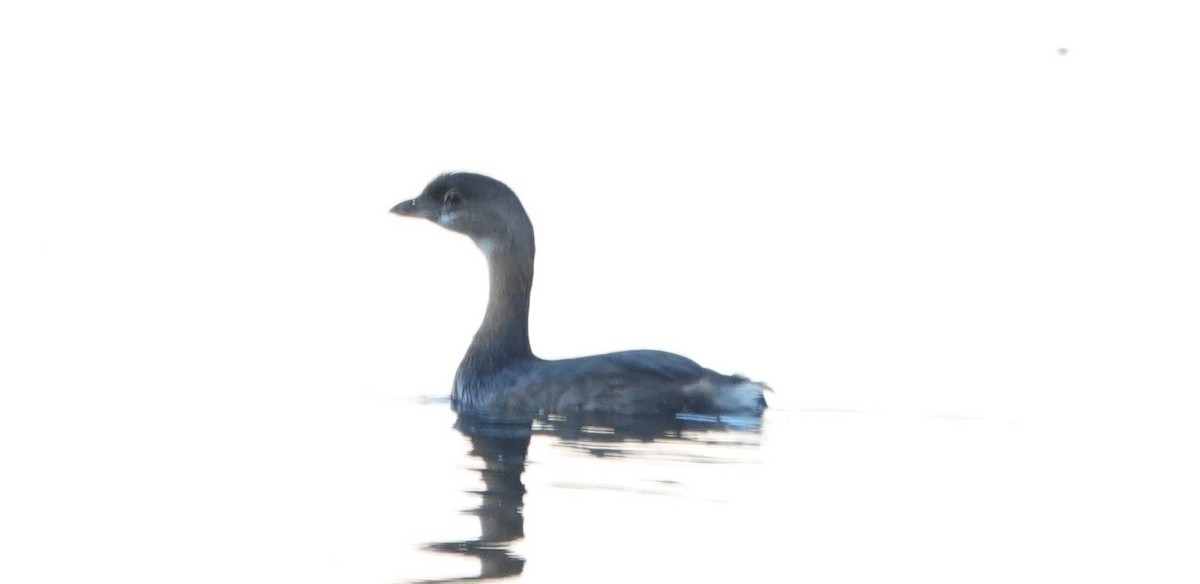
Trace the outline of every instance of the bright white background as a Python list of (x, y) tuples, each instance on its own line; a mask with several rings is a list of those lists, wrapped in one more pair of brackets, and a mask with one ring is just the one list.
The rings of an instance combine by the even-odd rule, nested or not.
[[(532, 327), (534, 350), (549, 358), (629, 348), (663, 348), (771, 383), (779, 409), (831, 408), (973, 418), (1042, 428), (1125, 495), (1104, 503), (1121, 509), (1156, 500), (1162, 522), (1134, 523), (1168, 542), (1196, 542), (1195, 407), (1200, 349), (1200, 222), (1198, 38), (1184, 3), (964, 2), (771, 3), (613, 3), (585, 9), (560, 3), (5, 3), (0, 10), (0, 383), (6, 475), (32, 477), (4, 497), (11, 542), (27, 558), (57, 537), (46, 517), (96, 506), (46, 494), (93, 477), (86, 465), (182, 426), (206, 433), (206, 415), (227, 416), (229, 400), (266, 404), (285, 397), (441, 395), (483, 310), (483, 262), (467, 240), (385, 212), (442, 171), (460, 169), (492, 174), (521, 194), (537, 228), (539, 252)], [(249, 413), (244, 428), (271, 428)]]

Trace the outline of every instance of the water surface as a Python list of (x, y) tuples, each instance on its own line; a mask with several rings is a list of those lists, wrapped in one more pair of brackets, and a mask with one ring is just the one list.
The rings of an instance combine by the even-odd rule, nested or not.
[(1008, 449), (1021, 438), (1014, 424), (951, 416), (916, 418), (853, 410), (770, 410), (763, 420), (661, 419), (561, 419), (509, 422), (452, 417), (445, 402), (433, 400), (403, 406), (413, 415), (441, 422), (427, 427), (426, 441), (456, 444), (454, 456), (420, 472), (421, 478), (444, 489), (441, 505), (424, 508), (421, 520), (406, 527), (413, 546), (404, 578), (439, 582), (520, 575), (526, 581), (708, 580), (718, 578), (857, 580), (906, 573), (977, 579), (1022, 568), (1012, 564), (982, 568), (1005, 554), (1033, 553), (1020, 537), (1026, 488)]

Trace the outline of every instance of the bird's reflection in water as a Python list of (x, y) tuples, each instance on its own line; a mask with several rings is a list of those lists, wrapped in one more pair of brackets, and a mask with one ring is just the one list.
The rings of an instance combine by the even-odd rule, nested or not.
[[(694, 443), (698, 445), (711, 441), (724, 443), (756, 445), (760, 429), (760, 418), (738, 418), (622, 416), (511, 418), (490, 418), (460, 415), (454, 427), (470, 439), (471, 455), (483, 460), (480, 470), (484, 485), (479, 506), (468, 512), (479, 517), (482, 532), (477, 540), (428, 543), (428, 549), (477, 557), (481, 563), (479, 576), (460, 577), (422, 582), (447, 582), (491, 579), (517, 575), (522, 572), (526, 560), (512, 552), (508, 544), (524, 537), (523, 497), (526, 491), (522, 479), (531, 438), (534, 434), (555, 436), (561, 445), (599, 457), (637, 456), (641, 452), (636, 446), (656, 442)], [(686, 457), (694, 462), (720, 462), (719, 456), (693, 452)], [(731, 432), (745, 440), (712, 440), (714, 436)]]

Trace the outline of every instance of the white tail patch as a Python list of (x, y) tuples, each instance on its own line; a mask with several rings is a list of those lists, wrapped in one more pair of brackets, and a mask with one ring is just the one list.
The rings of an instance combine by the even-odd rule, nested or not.
[(719, 410), (731, 412), (761, 412), (764, 405), (763, 391), (767, 387), (760, 383), (744, 379), (733, 385), (727, 385), (719, 389), (714, 397), (714, 402)]
[(732, 383), (719, 384), (709, 378), (704, 379), (683, 388), (685, 393), (700, 393), (709, 397), (717, 411), (723, 413), (761, 413), (765, 403), (763, 396), (764, 391), (769, 389), (766, 385), (743, 378), (739, 376), (735, 376)]

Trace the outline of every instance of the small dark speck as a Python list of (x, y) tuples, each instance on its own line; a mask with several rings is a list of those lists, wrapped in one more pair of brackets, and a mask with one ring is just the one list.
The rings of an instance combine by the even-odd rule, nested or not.
[(1068, 49), (1064, 47), (1065, 48), (1059, 48), (1058, 50), (1058, 54), (1061, 55), (1067, 55), (1068, 53)]

